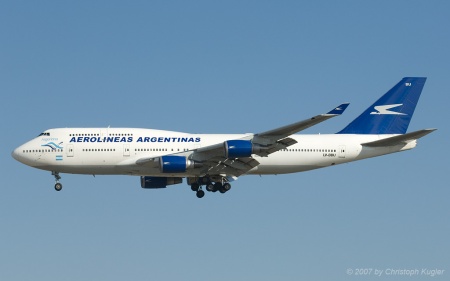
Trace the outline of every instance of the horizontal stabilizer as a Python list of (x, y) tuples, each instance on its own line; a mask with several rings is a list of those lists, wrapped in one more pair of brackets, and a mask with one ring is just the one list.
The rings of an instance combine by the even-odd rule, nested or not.
[(369, 147), (382, 147), (400, 145), (405, 144), (411, 141), (416, 140), (436, 130), (437, 129), (424, 129), (422, 130), (421, 130), (405, 134), (391, 137), (375, 141), (361, 144), (362, 146)]

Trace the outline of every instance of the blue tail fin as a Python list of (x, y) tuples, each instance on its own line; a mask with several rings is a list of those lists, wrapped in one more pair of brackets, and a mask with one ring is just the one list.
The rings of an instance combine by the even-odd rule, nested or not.
[(426, 80), (426, 78), (418, 77), (405, 77), (390, 90), (347, 126), (337, 134), (405, 134), (408, 128), (412, 116)]

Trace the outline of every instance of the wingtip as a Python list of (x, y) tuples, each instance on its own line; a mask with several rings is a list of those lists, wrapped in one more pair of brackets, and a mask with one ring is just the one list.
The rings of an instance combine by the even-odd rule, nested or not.
[(332, 110), (326, 113), (327, 114), (337, 115), (341, 115), (346, 109), (349, 105), (351, 103), (344, 103), (340, 104), (340, 105), (336, 107)]

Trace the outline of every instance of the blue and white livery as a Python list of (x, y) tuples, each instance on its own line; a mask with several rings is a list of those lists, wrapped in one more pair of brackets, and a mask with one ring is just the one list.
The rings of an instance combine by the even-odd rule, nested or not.
[(407, 77), (402, 80), (341, 131), (335, 134), (305, 135), (296, 133), (324, 121), (343, 114), (349, 103), (341, 104), (330, 111), (286, 126), (255, 134), (195, 134), (149, 129), (125, 128), (77, 128), (49, 129), (14, 150), (12, 156), (18, 161), (35, 168), (51, 171), (56, 180), (55, 189), (59, 192), (62, 188), (60, 173), (104, 175), (131, 175), (140, 176), (141, 187), (151, 189), (164, 188), (170, 185), (182, 183), (184, 177), (199, 199), (204, 196), (205, 191), (225, 193), (231, 188), (230, 182), (243, 175), (259, 175), (293, 173), (311, 170), (407, 150), (414, 148), (418, 139), (436, 130), (427, 129), (406, 133), (426, 79), (418, 77)]

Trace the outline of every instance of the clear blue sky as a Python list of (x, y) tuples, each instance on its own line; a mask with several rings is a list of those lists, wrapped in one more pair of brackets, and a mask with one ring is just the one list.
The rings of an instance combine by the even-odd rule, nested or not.
[[(448, 1), (307, 1), (161, 1), (1, 1), (0, 6), (0, 71), (1, 113), (0, 280), (366, 280), (448, 280), (450, 273), (450, 206), (448, 128), (450, 45), (450, 5)], [(54, 180), (50, 173), (30, 168), (13, 160), (10, 155), (13, 149), (48, 128), (67, 127), (141, 127), (200, 133), (240, 133), (264, 131), (324, 112), (343, 101), (352, 103), (345, 114), (308, 130), (303, 133), (333, 133), (341, 129), (404, 76), (424, 76), (428, 78), (409, 130), (436, 127), (438, 131), (422, 139), (415, 150), (311, 172), (288, 175), (240, 178), (225, 196), (209, 193), (200, 201), (185, 183), (162, 190), (141, 190), (138, 177), (63, 175), (64, 190), (58, 193), (53, 190)], [(345, 274), (348, 268), (400, 269), (435, 268), (446, 270), (442, 277), (356, 277)]]

